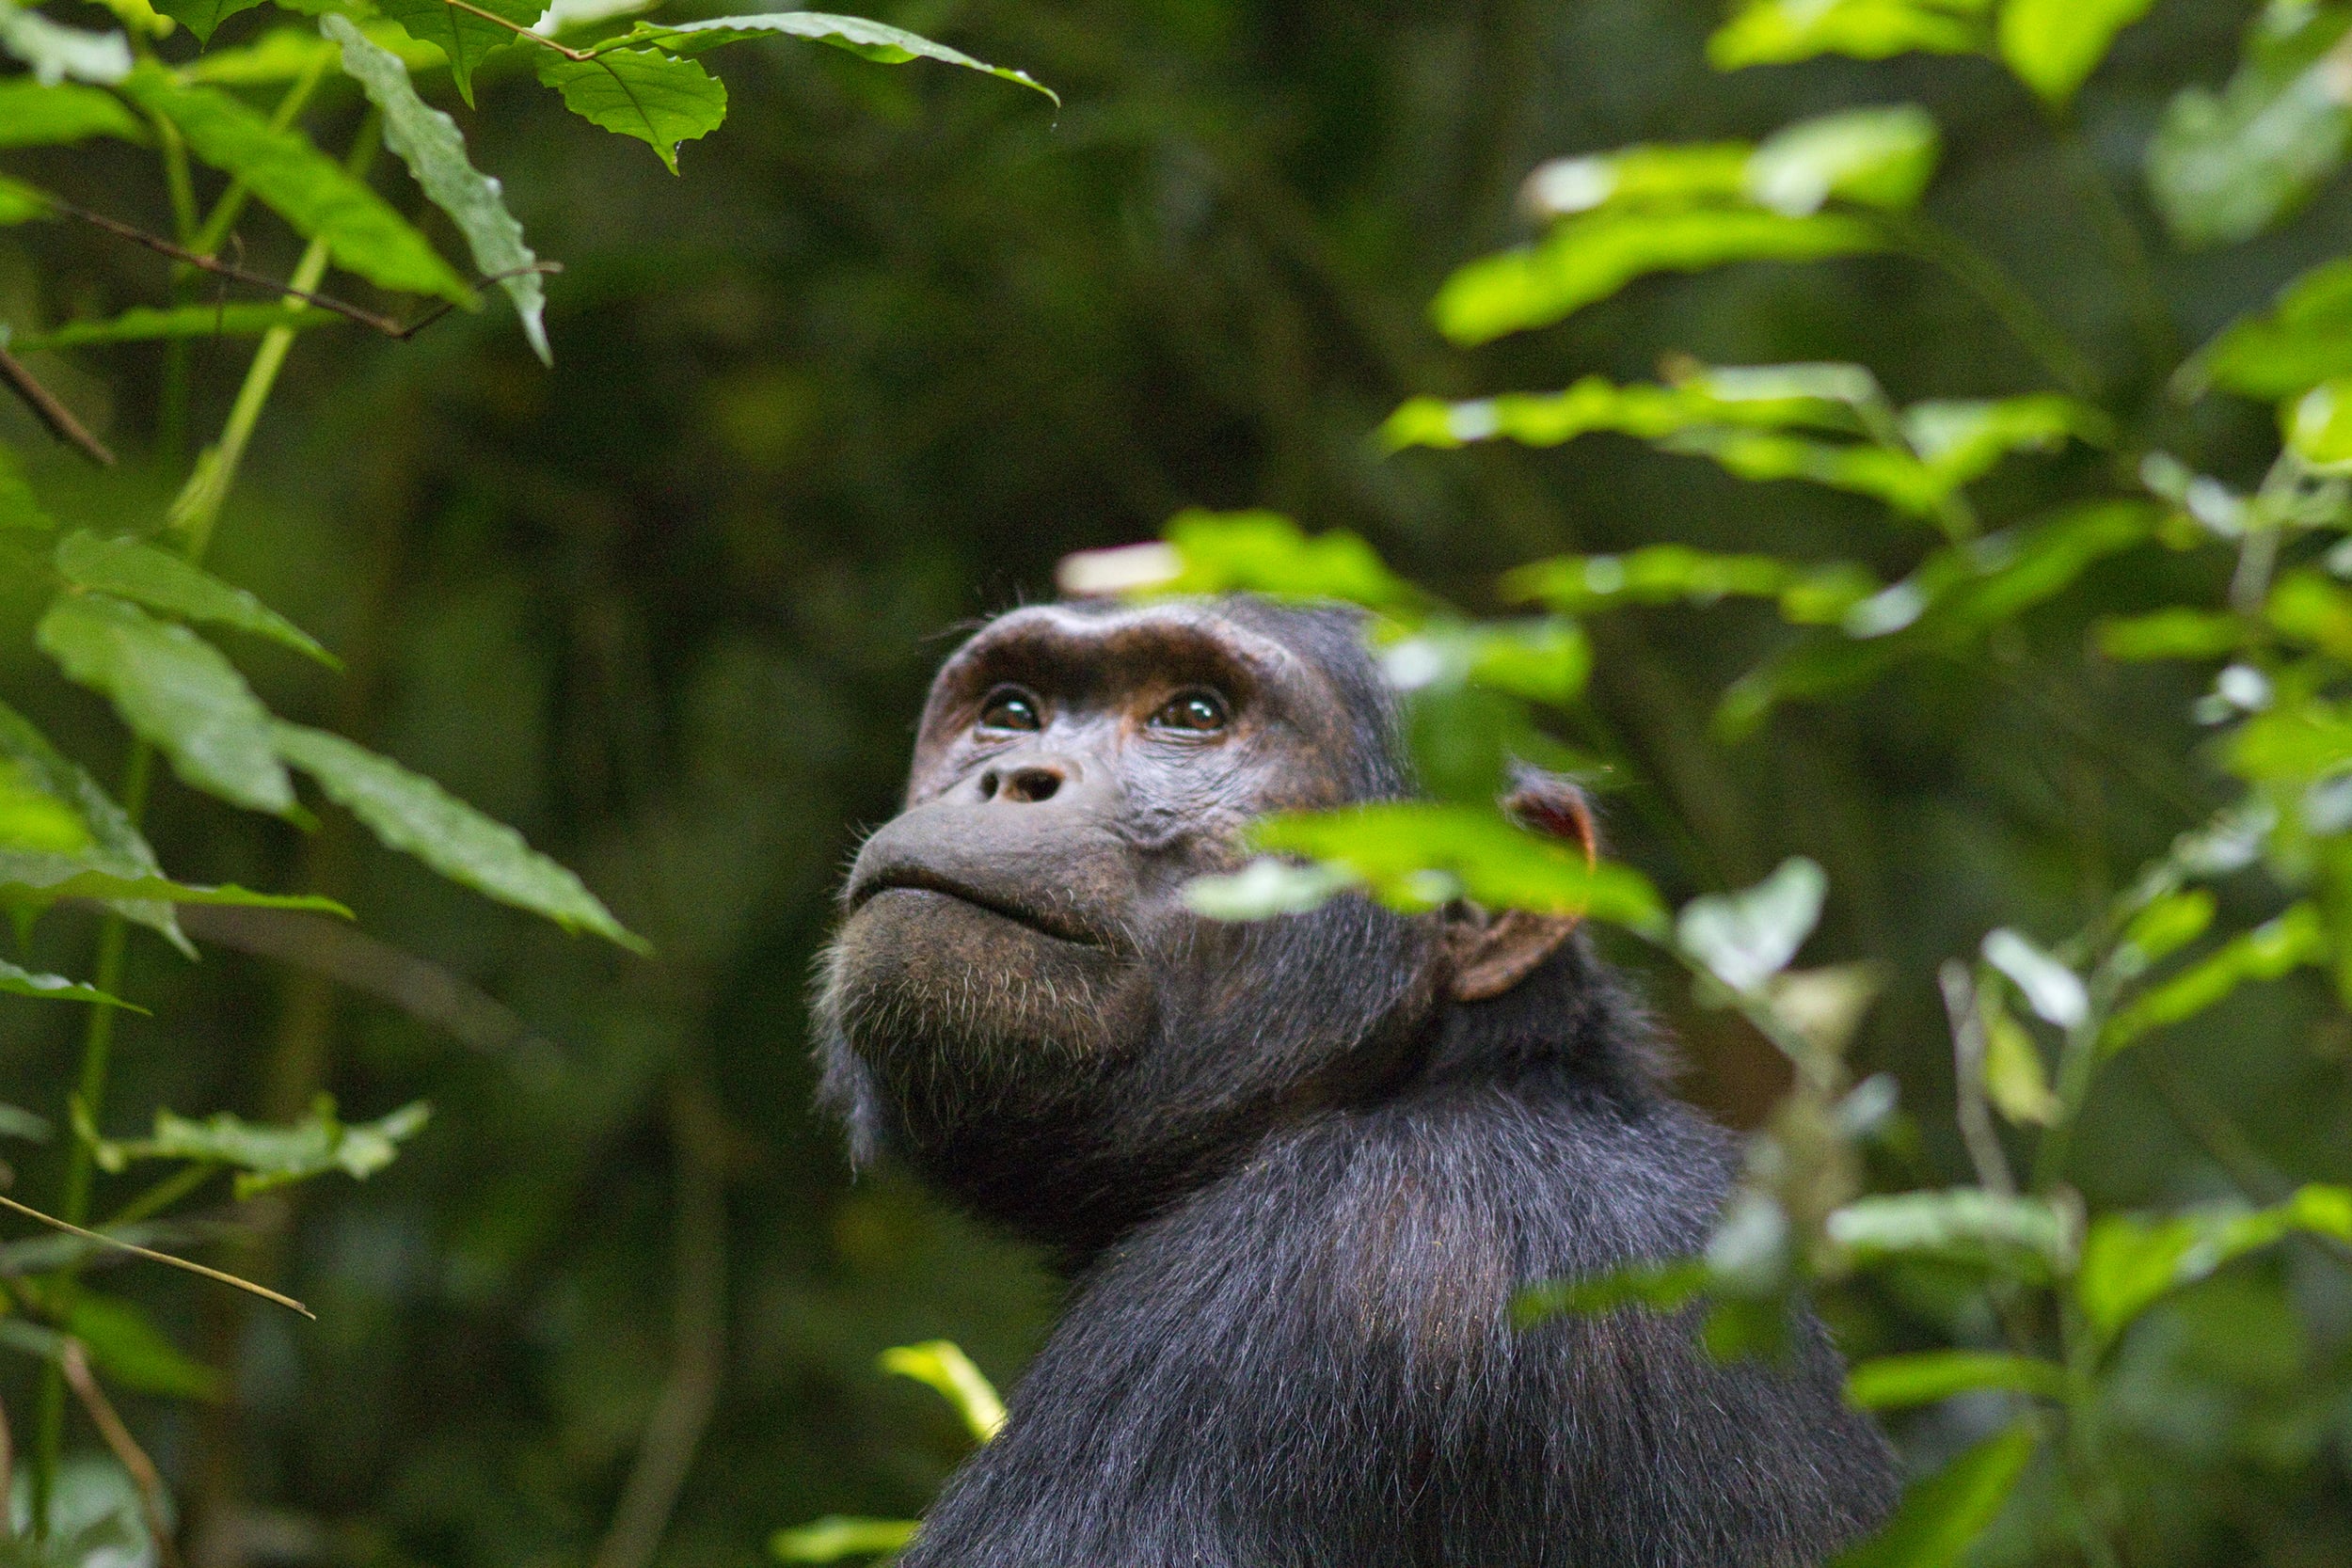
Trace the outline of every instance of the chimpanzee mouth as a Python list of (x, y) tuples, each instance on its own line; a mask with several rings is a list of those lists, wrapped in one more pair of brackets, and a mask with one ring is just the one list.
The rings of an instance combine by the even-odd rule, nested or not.
[(922, 868), (894, 867), (876, 879), (851, 890), (849, 902), (851, 914), (865, 908), (874, 897), (888, 892), (914, 892), (950, 898), (1053, 939), (1076, 945), (1101, 947), (1108, 945), (1100, 934), (1058, 912), (1046, 911), (974, 888), (968, 883)]

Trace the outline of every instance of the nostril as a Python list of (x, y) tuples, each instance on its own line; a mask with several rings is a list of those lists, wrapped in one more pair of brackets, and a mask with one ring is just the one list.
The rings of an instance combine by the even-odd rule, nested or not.
[(983, 801), (993, 800), (999, 788), (999, 776), (993, 768), (983, 772), (977, 782), (978, 795)]
[(1051, 799), (1057, 791), (1064, 779), (1058, 771), (1043, 768), (1024, 768), (1013, 772), (1004, 781), (1003, 789), (1008, 800), (1026, 803), (1038, 803)]

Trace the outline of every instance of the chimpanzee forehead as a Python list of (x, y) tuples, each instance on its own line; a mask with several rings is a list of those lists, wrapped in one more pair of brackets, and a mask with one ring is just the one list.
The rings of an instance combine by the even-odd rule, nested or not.
[(1120, 689), (1141, 685), (1199, 681), (1277, 703), (1318, 705), (1345, 700), (1342, 688), (1357, 685), (1332, 667), (1335, 660), (1368, 665), (1351, 627), (1340, 628), (1341, 612), (1299, 610), (1247, 599), (1180, 599), (1136, 605), (1079, 603), (1027, 607), (1001, 616), (977, 632), (942, 669), (937, 696), (946, 697), (976, 681), (1025, 678), (1051, 682), (1073, 697), (1092, 689)]

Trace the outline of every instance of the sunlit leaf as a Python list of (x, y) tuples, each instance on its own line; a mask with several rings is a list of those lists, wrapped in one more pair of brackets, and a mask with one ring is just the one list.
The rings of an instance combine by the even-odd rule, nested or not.
[(1745, 142), (1629, 147), (1611, 152), (1555, 159), (1537, 166), (1522, 186), (1523, 200), (1535, 212), (1559, 217), (1586, 212), (1607, 205), (1677, 206), (1739, 199), (1747, 194), (1748, 169), (1755, 150)]
[[(38, 188), (7, 177), (0, 177), (0, 228), (49, 218), (56, 211), (54, 203)], [(22, 353), (22, 347), (12, 337), (7, 346), (12, 346)]]
[(416, 93), (405, 67), (395, 55), (369, 41), (349, 19), (332, 13), (322, 20), (321, 30), (340, 46), (342, 64), (383, 115), (385, 144), (405, 161), (428, 198), (448, 215), (466, 238), (477, 270), (496, 278), (516, 306), (527, 341), (543, 363), (552, 363), (544, 325), (545, 292), (534, 254), (524, 242), (521, 225), (507, 209), (499, 182), (477, 171), (469, 160), (463, 137), (451, 116), (427, 106)]
[(1692, 1258), (1662, 1261), (1640, 1261), (1583, 1278), (1548, 1282), (1519, 1291), (1512, 1300), (1513, 1323), (1524, 1329), (1559, 1315), (1593, 1316), (1629, 1307), (1645, 1307), (1661, 1312), (1677, 1310), (1702, 1295), (1710, 1284), (1711, 1274), (1704, 1259)]
[(2103, 655), (2118, 660), (2198, 659), (2226, 656), (2245, 643), (2249, 628), (2242, 619), (2230, 613), (2174, 607), (2142, 615), (2104, 620), (2095, 630), (2096, 644)]
[[(485, 58), (496, 51), (528, 41), (516, 28), (530, 29), (543, 9), (537, 0), (471, 0), (477, 10), (465, 10), (443, 0), (376, 0), (377, 9), (402, 26), (413, 38), (437, 46), (447, 58), (454, 85), (468, 106), (473, 103), (473, 74)], [(484, 10), (516, 25), (508, 27), (475, 12)]]
[[(187, 80), (220, 86), (267, 86), (292, 82), (309, 73), (336, 54), (336, 47), (309, 26), (276, 26), (241, 45), (209, 50), (179, 69)], [(371, 41), (398, 55), (413, 72), (447, 63), (447, 52), (430, 43), (420, 41), (394, 22), (377, 19), (362, 22), (360, 30)]]
[(1795, 217), (1755, 208), (1696, 208), (1661, 211), (1606, 209), (1565, 221), (1535, 245), (1472, 261), (1447, 279), (1431, 305), (1433, 318), (1448, 339), (1466, 346), (1559, 321), (1583, 307), (1613, 294), (1639, 277), (1661, 271), (1696, 272), (1740, 261), (1809, 261), (1886, 249), (1887, 241), (1879, 226), (1860, 216), (1828, 212)]
[(2325, 381), (2283, 405), (2281, 421), (2287, 444), (2312, 467), (2322, 472), (2341, 472), (2352, 467), (2352, 376)]
[(780, 11), (666, 24), (638, 23), (624, 41), (648, 42), (670, 53), (691, 55), (723, 44), (765, 37), (791, 37), (828, 43), (876, 63), (894, 64), (928, 59), (978, 71), (1028, 87), (1060, 105), (1059, 96), (1024, 71), (992, 65), (904, 29), (863, 18), (798, 10)]
[(2326, 380), (2352, 376), (2352, 260), (2338, 260), (2298, 276), (2280, 294), (2271, 310), (2241, 318), (2198, 353), (2178, 373), (2177, 383), (2192, 392), (2208, 385), (2264, 400), (2286, 399)]
[(568, 109), (602, 128), (646, 142), (675, 175), (678, 146), (707, 135), (723, 122), (728, 101), (723, 84), (709, 75), (697, 61), (649, 49), (620, 49), (600, 54), (591, 60), (573, 60), (548, 49), (536, 51), (536, 70), (542, 82), (559, 90)]
[(1381, 667), (1391, 685), (1406, 692), (1475, 686), (1531, 701), (1557, 705), (1568, 703), (1582, 690), (1591, 669), (1591, 647), (1572, 622), (1549, 617), (1541, 620), (1468, 624), (1433, 620), (1380, 647)]
[(421, 235), (377, 195), (294, 129), (274, 129), (262, 114), (220, 88), (182, 83), (167, 70), (150, 63), (128, 77), (123, 88), (141, 106), (173, 122), (197, 156), (240, 180), (302, 234), (325, 240), (334, 264), (389, 290), (435, 295), (461, 304), (472, 304), (474, 293)]
[(0, 0), (0, 50), (24, 63), (39, 85), (49, 87), (69, 80), (107, 87), (121, 83), (132, 71), (134, 61), (127, 39), (120, 33), (97, 33), (62, 25), (33, 9), (8, 0)]
[(2070, 1259), (2066, 1224), (2054, 1207), (2040, 1198), (2001, 1196), (1977, 1187), (1867, 1196), (1837, 1210), (1825, 1221), (1825, 1234), (1858, 1264), (1898, 1259), (1943, 1259), (2038, 1277), (2062, 1270)]
[(2217, 951), (2141, 995), (2111, 1018), (2100, 1034), (2101, 1050), (2110, 1053), (2122, 1049), (2150, 1030), (2178, 1022), (2217, 1004), (2248, 982), (2276, 980), (2304, 965), (2327, 963), (2332, 955), (2325, 927), (2315, 907), (2300, 902), (2262, 926), (2234, 937)]
[(1537, 600), (1565, 611), (1579, 612), (1619, 603), (1658, 604), (1681, 601), (1705, 606), (1731, 596), (1776, 599), (1783, 617), (1801, 625), (1833, 624), (1883, 585), (1864, 568), (1848, 562), (1811, 566), (1760, 555), (1728, 555), (1665, 544), (1645, 546), (1622, 555), (1554, 558), (1514, 569), (1502, 577), (1502, 594), (1512, 600)]
[(1253, 921), (1314, 910), (1336, 895), (1358, 885), (1358, 879), (1342, 868), (1324, 864), (1299, 866), (1268, 857), (1259, 857), (1232, 875), (1199, 877), (1185, 884), (1182, 895), (1187, 907), (1209, 918), (1227, 921)]
[(2035, 1450), (2039, 1431), (2031, 1420), (2021, 1420), (1961, 1453), (1941, 1470), (1907, 1487), (1893, 1514), (1876, 1534), (1831, 1559), (1828, 1568), (1950, 1568), (1999, 1513)]
[(2122, 945), (2130, 950), (2131, 958), (2123, 967), (2130, 973), (2138, 973), (2176, 952), (2205, 933), (2217, 911), (2217, 900), (2208, 889), (2195, 888), (2162, 895), (2146, 904), (2128, 923)]
[(186, 26), (200, 43), (208, 42), (219, 25), (232, 16), (259, 6), (263, 0), (152, 0), (154, 9)]
[(956, 1343), (942, 1339), (884, 1350), (879, 1360), (883, 1370), (917, 1381), (934, 1389), (953, 1405), (977, 1442), (986, 1443), (996, 1435), (1006, 1421), (1006, 1409), (995, 1388)]
[(328, 797), (358, 817), (388, 847), (412, 855), (441, 875), (500, 901), (545, 916), (568, 930), (586, 930), (640, 952), (645, 944), (623, 927), (572, 872), (530, 847), (519, 833), (447, 794), (434, 782), (332, 733), (278, 722), (273, 735), (279, 754), (315, 779)]
[(2062, 1397), (2066, 1382), (2062, 1367), (2033, 1356), (1982, 1351), (1947, 1350), (1882, 1356), (1854, 1365), (1847, 1380), (1847, 1395), (1853, 1403), (1870, 1409), (1902, 1408), (1935, 1402), (1960, 1393), (1990, 1387), (2054, 1399)]
[(1902, 430), (1915, 451), (1944, 483), (1954, 487), (1988, 473), (2002, 456), (2015, 451), (2054, 450), (2072, 436), (2101, 445), (2113, 438), (2112, 423), (2100, 412), (2071, 398), (2053, 394), (2038, 394), (2001, 400), (1936, 400), (1913, 404), (1902, 412)]
[(203, 1162), (228, 1165), (239, 1172), (235, 1185), (238, 1198), (336, 1171), (362, 1180), (393, 1163), (401, 1144), (420, 1132), (430, 1118), (430, 1107), (423, 1101), (412, 1102), (374, 1121), (356, 1124), (342, 1123), (331, 1100), (322, 1096), (307, 1118), (286, 1125), (250, 1123), (227, 1113), (217, 1113), (200, 1121), (158, 1109), (150, 1138), (111, 1140), (88, 1136), (98, 1165), (108, 1172), (120, 1172), (134, 1161), (158, 1159)]
[(2118, 32), (2145, 14), (2153, 0), (2003, 0), (1995, 26), (2000, 55), (2015, 73), (2051, 105), (2064, 106), (2106, 55)]
[(2352, 110), (2330, 52), (2352, 24), (2352, 9), (2315, 6), (2272, 6), (2251, 24), (2243, 62), (2219, 93), (2199, 84), (2183, 89), (2169, 103), (2146, 156), (2147, 177), (2157, 208), (2175, 238), (2187, 246), (2234, 243), (2251, 238), (2298, 207), (2339, 166), (2352, 133)]
[(130, 537), (106, 538), (80, 530), (60, 540), (55, 554), (56, 564), (66, 580), (81, 588), (108, 594), (185, 620), (227, 626), (270, 639), (334, 668), (340, 662), (306, 633), (248, 593), (224, 582), (175, 553)]
[(288, 310), (280, 302), (199, 305), (164, 309), (134, 307), (114, 317), (68, 322), (49, 330), (14, 334), (8, 346), (17, 353), (46, 351), (90, 345), (176, 339), (255, 337), (278, 328), (299, 331), (347, 324), (345, 317), (321, 309)]
[(143, 1309), (131, 1302), (81, 1288), (73, 1293), (61, 1327), (83, 1344), (98, 1371), (107, 1379), (140, 1392), (176, 1398), (205, 1400), (217, 1398), (223, 1386), (220, 1374), (185, 1355), (154, 1325)]
[(914, 1539), (920, 1525), (915, 1521), (828, 1515), (810, 1524), (777, 1531), (770, 1540), (771, 1554), (787, 1562), (830, 1563), (851, 1558), (885, 1556), (903, 1550)]
[(2233, 1259), (2302, 1232), (2352, 1243), (2352, 1188), (2313, 1184), (2302, 1187), (2281, 1204), (2252, 1211), (2242, 1205), (2220, 1205), (2154, 1220), (2121, 1213), (2094, 1219), (2086, 1237), (2081, 1265), (2074, 1282), (2075, 1296), (2091, 1329), (2102, 1338), (2111, 1338), (2170, 1291), (2207, 1277)]
[(1792, 856), (1759, 884), (1736, 894), (1701, 896), (1686, 904), (1676, 919), (1676, 938), (1681, 948), (1731, 990), (1743, 993), (1754, 991), (1787, 966), (1817, 924), (1827, 891), (1827, 879), (1820, 866), (1808, 859)]
[(1785, 215), (1801, 216), (1818, 212), (1831, 198), (1886, 211), (1907, 211), (1915, 206), (1933, 173), (1941, 138), (1932, 118), (1914, 104), (1842, 111), (1797, 122), (1770, 136), (1756, 148), (1746, 171), (1745, 191), (1758, 204)]
[(2008, 1010), (1998, 987), (1987, 986), (1978, 988), (1979, 1021), (1985, 1035), (1984, 1086), (1993, 1104), (2011, 1124), (2046, 1126), (2055, 1119), (2059, 1106), (2049, 1084), (2044, 1062), (2031, 1036)]
[(2305, 570), (2281, 574), (2264, 607), (2264, 620), (2281, 637), (2317, 648), (2334, 657), (2352, 660), (2352, 592), (2320, 573)]
[(1708, 60), (1718, 70), (1798, 61), (1824, 54), (1838, 54), (1867, 59), (1881, 59), (1914, 51), (1953, 54), (1975, 53), (1990, 40), (1983, 18), (1991, 0), (1748, 0), (1708, 39)]
[[(152, 850), (119, 806), (86, 772), (56, 751), (40, 731), (13, 710), (0, 704), (0, 886), (51, 885), (77, 874), (91, 871), (134, 879), (162, 877)], [(153, 928), (183, 951), (193, 955), (167, 902), (106, 895), (107, 906), (126, 918)]]
[[(1851, 434), (1857, 425), (1845, 404), (1812, 394), (1723, 396), (1706, 375), (1673, 387), (1645, 384), (1619, 386), (1594, 374), (1557, 393), (1515, 393), (1460, 403), (1416, 397), (1399, 407), (1382, 426), (1382, 438), (1392, 449), (1418, 446), (1448, 449), (1501, 436), (1532, 446), (1553, 446), (1585, 434), (1607, 431), (1653, 440), (1702, 427), (1733, 426), (1771, 429), (1804, 428)], [(1769, 367), (1794, 370), (1815, 367)]]
[(1336, 863), (1384, 903), (1414, 911), (1436, 908), (1457, 896), (1468, 896), (1493, 908), (1522, 908), (1549, 913), (1581, 914), (1653, 932), (1662, 928), (1663, 910), (1646, 880), (1629, 868), (1607, 863), (1589, 865), (1581, 847), (1520, 829), (1494, 810), (1426, 802), (1384, 802), (1327, 812), (1278, 816), (1258, 825), (1250, 835), (1259, 847)]
[(71, 678), (106, 695), (133, 731), (161, 749), (184, 783), (248, 809), (282, 814), (294, 804), (291, 784), (271, 744), (269, 716), (240, 674), (215, 648), (183, 626), (157, 620), (123, 599), (87, 593), (60, 594), (36, 627), (36, 641)]
[(29, 971), (0, 959), (0, 993), (40, 999), (86, 1003), (128, 1008), (142, 1013), (147, 1011), (101, 990), (56, 974)]
[(111, 93), (71, 82), (46, 86), (32, 76), (0, 80), (0, 149), (70, 144), (97, 135), (138, 143), (149, 140), (146, 131)]
[(1219, 514), (1193, 508), (1172, 517), (1165, 531), (1181, 567), (1177, 575), (1152, 585), (1152, 591), (1182, 594), (1260, 594), (1280, 598), (1343, 600), (1378, 609), (1407, 609), (1426, 603), (1426, 595), (1391, 572), (1371, 546), (1354, 533), (1335, 529), (1310, 537), (1289, 517), (1264, 510)]
[(1986, 960), (2009, 978), (2037, 1015), (2062, 1029), (2074, 1029), (2089, 1017), (2090, 1002), (2088, 990), (2078, 975), (2042, 948), (2010, 928), (1997, 928), (1983, 938), (1982, 952)]

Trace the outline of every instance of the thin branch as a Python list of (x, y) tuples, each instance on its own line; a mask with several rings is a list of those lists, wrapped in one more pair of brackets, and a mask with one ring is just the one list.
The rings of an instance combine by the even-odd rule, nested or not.
[(21, 362), (0, 346), (0, 375), (55, 437), (75, 447), (101, 467), (113, 467), (117, 461), (116, 455), (77, 420), (72, 411), (46, 388)]
[(1966, 965), (1956, 959), (1947, 959), (1939, 967), (1938, 977), (1953, 1040), (1957, 1086), (1955, 1117), (1980, 1183), (1986, 1190), (2004, 1197), (2016, 1196), (2016, 1183), (1990, 1114), (1984, 1085), (1986, 1041), (1973, 981)]
[(150, 1249), (58, 1219), (1, 1195), (0, 1206), (61, 1230), (117, 1249), (207, 1277), (266, 1299), (315, 1321), (316, 1314), (294, 1299), (235, 1275), (182, 1258)]
[[(123, 222), (43, 192), (44, 199), (56, 209), (114, 235), (205, 272), (276, 293), (344, 317), (396, 341), (406, 341), (453, 309), (453, 302), (441, 301), (414, 322), (406, 323), (335, 297), (277, 279), (183, 246)], [(479, 280), (485, 285), (531, 272), (551, 274), (564, 270), (560, 261), (546, 261), (488, 276)], [(85, 433), (79, 439), (95, 444)], [(101, 460), (112, 464), (110, 452)]]
[(534, 30), (530, 26), (520, 24), (463, 0), (444, 0), (453, 8), (466, 12), (516, 33), (521, 40), (544, 45), (576, 62), (586, 62), (594, 59), (594, 51), (576, 50)]
[(135, 1482), (146, 1523), (162, 1568), (181, 1568), (180, 1555), (164, 1510), (162, 1481), (151, 1460), (137, 1444), (103, 1393), (89, 1368), (84, 1347), (78, 1339), (67, 1338), (62, 1344), (60, 1362), (65, 1377), (112, 1452)]

